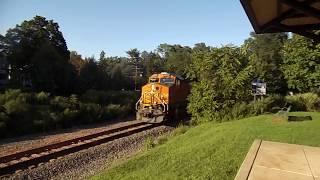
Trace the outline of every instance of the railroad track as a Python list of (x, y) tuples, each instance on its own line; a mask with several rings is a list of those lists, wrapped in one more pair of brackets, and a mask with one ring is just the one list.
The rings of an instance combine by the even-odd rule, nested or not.
[(141, 122), (133, 124), (100, 132), (68, 140), (28, 150), (19, 152), (12, 154), (6, 156), (0, 157), (0, 177), (6, 175), (14, 173), (19, 170), (35, 167), (40, 163), (47, 162), (53, 159), (85, 149), (104, 143), (127, 136), (158, 126), (160, 124), (149, 124)]

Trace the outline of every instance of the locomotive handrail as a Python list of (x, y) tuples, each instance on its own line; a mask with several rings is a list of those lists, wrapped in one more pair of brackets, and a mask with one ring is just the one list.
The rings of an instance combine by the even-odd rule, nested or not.
[[(165, 112), (167, 108), (166, 107), (166, 103), (157, 96), (155, 97), (160, 101), (164, 108), (163, 112)], [(167, 109), (167, 111), (168, 111), (168, 110)]]
[(141, 100), (145, 94), (149, 95), (153, 94), (154, 96), (152, 97), (156, 97), (160, 103), (161, 103), (164, 108), (163, 107), (163, 112), (167, 111), (167, 113), (169, 108), (168, 105), (164, 100), (160, 99), (158, 95), (154, 95), (156, 94), (151, 92), (146, 92), (144, 93), (143, 93), (141, 97), (139, 99), (136, 104), (136, 110), (138, 110), (138, 106)]
[(138, 105), (139, 105), (142, 98), (142, 96), (141, 96), (135, 105), (136, 110), (138, 110)]

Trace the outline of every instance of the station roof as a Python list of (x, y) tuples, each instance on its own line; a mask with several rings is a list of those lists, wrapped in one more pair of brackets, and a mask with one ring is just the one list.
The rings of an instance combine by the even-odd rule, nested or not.
[(314, 30), (320, 30), (320, 0), (240, 0), (241, 3), (254, 29), (257, 34), (264, 33), (287, 32), (291, 32), (305, 36), (313, 39), (320, 42), (320, 34), (316, 34)]

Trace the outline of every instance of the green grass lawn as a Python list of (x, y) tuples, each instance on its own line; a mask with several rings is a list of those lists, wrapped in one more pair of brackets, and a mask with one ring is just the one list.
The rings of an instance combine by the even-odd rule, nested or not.
[(246, 154), (254, 139), (259, 138), (259, 139), (307, 145), (316, 146), (320, 146), (320, 113), (311, 113), (298, 112), (289, 114), (302, 115), (312, 115), (313, 121), (295, 122), (272, 122), (273, 115), (263, 115), (230, 122), (222, 123), (218, 124), (210, 123), (203, 124), (189, 130), (184, 134), (172, 138), (167, 142), (141, 154), (106, 171), (91, 178), (94, 179), (188, 179), (216, 179), (221, 180), (234, 178)]

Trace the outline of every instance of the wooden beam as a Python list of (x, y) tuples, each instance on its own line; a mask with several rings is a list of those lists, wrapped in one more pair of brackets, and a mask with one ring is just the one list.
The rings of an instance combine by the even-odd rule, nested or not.
[(267, 23), (262, 26), (261, 27), (261, 31), (264, 32), (269, 29), (273, 27), (277, 27), (277, 26), (282, 23), (280, 22), (288, 18), (288, 16), (294, 15), (293, 14), (297, 11), (293, 9), (291, 9), (283, 13), (279, 16), (273, 19)]
[(289, 26), (283, 25), (282, 24), (278, 26), (279, 29), (284, 31), (291, 32), (296, 33), (294, 34), (299, 34), (299, 35), (307, 37), (314, 40), (316, 43), (320, 43), (320, 35), (314, 34), (316, 33), (309, 32), (305, 30), (301, 30), (293, 29)]
[(320, 28), (320, 23), (316, 24), (312, 24), (298, 25), (290, 26), (291, 29), (302, 30), (316, 30)]
[(303, 2), (299, 2), (295, 0), (279, 0), (283, 3), (291, 7), (304, 13), (308, 15), (316, 18), (320, 20), (320, 10), (312, 7), (308, 4), (310, 3)]
[(256, 31), (254, 32), (261, 32), (260, 26), (259, 25), (254, 13), (252, 12), (254, 12), (251, 6), (247, 0), (240, 0), (241, 3), (243, 7), (248, 18), (252, 25), (254, 30)]
[[(277, 28), (275, 27), (282, 23), (280, 22), (282, 21), (289, 18), (296, 17), (303, 17), (307, 16), (303, 13), (302, 14), (300, 13), (295, 9), (291, 9), (287, 11), (278, 16), (262, 26), (261, 27), (261, 31), (263, 31), (267, 30), (271, 28)], [(304, 3), (309, 6), (311, 4), (315, 2), (314, 0), (305, 0)]]

